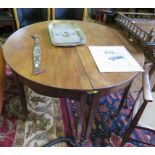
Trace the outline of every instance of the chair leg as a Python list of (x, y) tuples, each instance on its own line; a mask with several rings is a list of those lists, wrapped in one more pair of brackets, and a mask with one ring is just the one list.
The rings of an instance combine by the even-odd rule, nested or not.
[(122, 139), (122, 141), (120, 145), (121, 147), (124, 146), (124, 145), (128, 140), (134, 129), (137, 123), (137, 121), (135, 121), (131, 122), (131, 123), (127, 129), (126, 130), (124, 135)]
[(123, 147), (129, 138), (133, 130), (129, 129), (131, 130), (127, 129), (127, 132), (126, 130), (124, 137), (123, 135), (122, 141), (120, 145), (120, 147)]
[(135, 117), (134, 115), (134, 117), (130, 124), (129, 125), (129, 126), (126, 130), (124, 135), (122, 139), (122, 141), (120, 145), (121, 146), (122, 146), (126, 143), (124, 142), (128, 142), (127, 141), (135, 128), (136, 128), (136, 126), (144, 110), (147, 104), (147, 101), (144, 101), (143, 106), (141, 106), (136, 115)]

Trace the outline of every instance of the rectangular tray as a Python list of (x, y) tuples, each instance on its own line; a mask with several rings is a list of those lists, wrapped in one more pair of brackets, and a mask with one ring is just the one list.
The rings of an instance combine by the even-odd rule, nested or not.
[(81, 29), (75, 24), (71, 23), (63, 22), (57, 22), (55, 23), (50, 23), (48, 26), (48, 28), (51, 40), (53, 45), (58, 46), (75, 46), (85, 44), (86, 42), (85, 36)]

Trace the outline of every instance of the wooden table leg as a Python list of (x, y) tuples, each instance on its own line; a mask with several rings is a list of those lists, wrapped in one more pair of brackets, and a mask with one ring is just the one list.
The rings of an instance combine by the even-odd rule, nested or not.
[(19, 80), (18, 75), (16, 75), (17, 85), (19, 93), (19, 96), (23, 110), (25, 117), (26, 121), (28, 118), (28, 112), (29, 114), (27, 107), (27, 103), (25, 95), (24, 87), (23, 83)]
[(76, 142), (79, 143), (80, 143), (81, 139), (82, 129), (84, 117), (85, 112), (86, 108), (87, 96), (87, 94), (82, 94), (81, 97), (79, 104), (79, 115), (77, 127), (77, 133)]
[(123, 104), (124, 105), (126, 99), (127, 101), (127, 97), (131, 86), (132, 82), (131, 82), (128, 87), (125, 88), (122, 98), (120, 102), (119, 109), (118, 107), (117, 114), (118, 114), (122, 108)]
[[(78, 111), (79, 113), (78, 122), (77, 120), (78, 124), (77, 122), (77, 128), (76, 139), (74, 140), (72, 136), (68, 138), (66, 137), (61, 137), (57, 139), (50, 141), (48, 144), (44, 145), (45, 147), (55, 145), (57, 143), (63, 142), (67, 142), (69, 145), (74, 146), (81, 146), (82, 138), (82, 133), (84, 118), (85, 113), (87, 104), (87, 94), (82, 94), (80, 98)], [(70, 122), (69, 124), (70, 133), (71, 131), (72, 130), (70, 126), (71, 124)], [(69, 118), (67, 119), (70, 121)], [(67, 106), (66, 108), (68, 109)], [(67, 116), (69, 117), (69, 115)]]
[(88, 120), (87, 127), (85, 135), (85, 139), (84, 142), (86, 142), (90, 139), (89, 138), (91, 132), (91, 128), (95, 118), (97, 108), (98, 108), (99, 103), (100, 93), (95, 93), (97, 94), (92, 94), (92, 102), (90, 110), (90, 113), (88, 117), (89, 117)]

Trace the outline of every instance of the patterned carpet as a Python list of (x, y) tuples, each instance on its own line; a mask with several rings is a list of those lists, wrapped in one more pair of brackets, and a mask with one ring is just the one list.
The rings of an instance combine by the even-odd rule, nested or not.
[[(103, 147), (118, 147), (120, 144), (129, 120), (128, 116), (131, 109), (133, 105), (134, 100), (133, 99), (129, 94), (128, 99), (127, 106), (124, 106), (121, 111), (116, 117), (115, 113), (121, 100), (122, 92), (116, 92), (118, 93), (111, 94), (105, 97), (100, 99), (99, 106), (96, 116), (95, 121), (92, 127), (92, 133), (89, 142), (86, 146)], [(155, 144), (155, 134), (145, 130), (136, 129), (133, 133), (132, 132), (131, 138), (138, 140), (142, 140), (142, 141), (150, 143)], [(73, 111), (73, 115), (72, 117), (70, 113), (71, 120), (72, 119), (76, 118), (77, 114), (76, 115), (77, 103), (74, 101), (64, 100), (66, 104), (71, 105), (72, 113)], [(135, 142), (131, 141), (133, 142), (127, 142), (124, 147), (141, 147), (148, 146), (141, 143)], [(65, 111), (61, 113), (65, 115)], [(70, 122), (74, 122), (73, 120)], [(74, 126), (74, 124), (71, 125)]]
[(0, 146), (41, 146), (48, 142), (48, 141), (56, 138), (60, 136), (63, 136), (64, 132), (63, 131), (63, 125), (61, 113), (60, 108), (60, 100), (56, 98), (53, 98), (40, 95), (27, 88), (25, 88), (25, 92), (28, 104), (28, 108), (30, 112), (29, 119), (29, 120), (25, 122), (22, 110), (18, 96), (18, 93), (14, 76), (12, 74), (9, 69), (10, 68), (7, 68), (6, 73), (7, 74), (5, 92), (5, 102), (4, 100), (5, 105), (3, 110), (3, 114), (0, 118)]
[[(3, 111), (3, 113), (0, 117), (0, 146), (41, 146), (56, 138), (63, 136), (68, 134), (67, 122), (65, 121), (66, 113), (64, 106), (64, 104), (70, 106), (70, 112), (69, 112), (72, 124), (73, 131), (75, 132), (74, 121), (77, 115), (76, 110), (78, 105), (76, 101), (65, 99), (52, 98), (50, 97), (40, 95), (28, 88), (25, 88), (26, 95), (28, 104), (28, 108), (30, 112), (30, 116), (28, 121), (23, 121), (23, 114), (18, 95), (15, 79), (12, 73), (8, 67), (7, 67), (6, 71), (5, 104)], [(116, 117), (112, 117), (119, 104), (121, 97), (121, 93), (116, 93), (100, 99), (100, 103), (98, 111), (96, 115), (95, 122), (92, 128), (92, 134), (88, 144), (85, 146), (119, 146), (121, 139), (126, 127), (128, 121), (127, 116), (133, 102), (133, 97), (129, 96), (128, 104), (128, 108), (123, 108), (120, 114)], [(146, 141), (150, 141), (155, 143), (155, 135), (150, 134), (152, 133), (136, 130), (132, 136), (137, 139), (142, 138)], [(145, 146), (139, 143), (128, 143), (124, 146)], [(66, 146), (65, 142), (54, 146)]]

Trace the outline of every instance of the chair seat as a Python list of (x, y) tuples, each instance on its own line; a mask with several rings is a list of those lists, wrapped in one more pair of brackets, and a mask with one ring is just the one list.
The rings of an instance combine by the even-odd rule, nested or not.
[(154, 118), (155, 114), (155, 92), (152, 93), (153, 98), (153, 102), (149, 102), (146, 107), (137, 125), (138, 126), (150, 129), (155, 130), (155, 116)]

